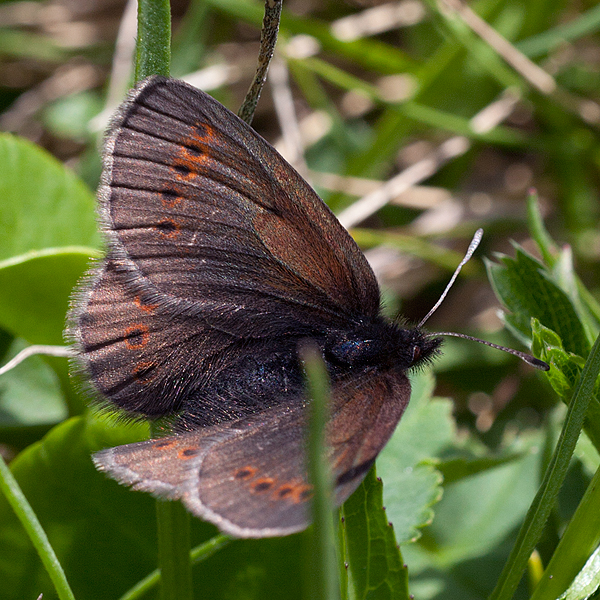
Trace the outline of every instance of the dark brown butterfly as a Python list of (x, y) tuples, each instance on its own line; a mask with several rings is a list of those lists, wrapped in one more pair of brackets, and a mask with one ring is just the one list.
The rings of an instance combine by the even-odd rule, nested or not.
[(307, 339), (319, 347), (331, 378), (332, 415), (326, 431), (337, 505), (342, 503), (358, 485), (393, 432), (410, 398), (407, 370), (432, 357), (441, 340), (387, 321), (381, 316), (378, 284), (363, 254), (323, 202), (291, 166), (245, 123), (209, 96), (180, 81), (154, 76), (137, 87), (120, 109), (107, 135), (102, 183), (99, 192), (101, 222), (108, 244), (107, 254), (75, 296), (69, 333), (76, 344), (79, 361), (101, 402), (140, 417), (172, 417), (173, 436), (100, 451), (93, 457), (96, 465), (118, 481), (163, 497), (181, 499), (191, 512), (237, 537), (281, 536), (303, 529), (309, 524), (311, 488), (306, 479), (304, 453), (307, 398), (297, 347)]

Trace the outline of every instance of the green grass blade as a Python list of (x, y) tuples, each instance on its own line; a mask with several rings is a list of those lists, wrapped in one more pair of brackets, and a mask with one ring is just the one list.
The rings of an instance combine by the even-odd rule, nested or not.
[(337, 537), (334, 530), (332, 494), (333, 490), (330, 467), (326, 458), (325, 443), (325, 428), (330, 414), (329, 389), (329, 381), (325, 365), (317, 348), (304, 347), (301, 354), (307, 378), (308, 397), (311, 398), (308, 443), (308, 468), (309, 478), (314, 490), (312, 501), (313, 523), (309, 536), (311, 545), (309, 557), (308, 590), (308, 597), (315, 600), (337, 600), (339, 596), (338, 568), (335, 550)]
[(600, 512), (598, 508), (600, 504), (600, 468), (595, 474), (574, 514), (562, 536), (560, 541), (549, 562), (540, 581), (530, 600), (555, 600), (570, 586), (600, 543)]
[(0, 454), (0, 489), (4, 494), (23, 526), (42, 561), (54, 585), (60, 600), (74, 600), (75, 598), (66, 578), (64, 571), (40, 523), (7, 465)]
[(593, 346), (575, 389), (556, 448), (539, 490), (530, 507), (511, 553), (494, 590), (490, 596), (490, 600), (509, 600), (513, 595), (525, 569), (529, 558), (540, 538), (544, 527), (555, 502), (563, 482), (584, 421), (587, 410), (593, 395), (594, 385), (600, 371), (600, 335)]

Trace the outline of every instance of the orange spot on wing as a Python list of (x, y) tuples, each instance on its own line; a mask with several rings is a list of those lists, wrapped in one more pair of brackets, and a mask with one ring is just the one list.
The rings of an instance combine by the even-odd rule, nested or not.
[(178, 443), (174, 440), (160, 440), (156, 442), (151, 446), (155, 449), (159, 449), (162, 450), (167, 449), (177, 444)]
[(300, 485), (295, 489), (294, 494), (294, 499), (296, 503), (304, 502), (312, 498), (313, 494), (313, 486), (305, 484), (304, 485)]
[(285, 482), (278, 487), (274, 492), (272, 498), (276, 501), (288, 501), (295, 504), (303, 502), (311, 498), (313, 494), (313, 487), (298, 480), (293, 480), (291, 481)]
[(277, 489), (275, 493), (276, 499), (284, 499), (288, 497), (292, 494), (293, 494), (294, 489), (292, 485), (288, 484), (283, 484)]
[(166, 192), (159, 193), (161, 203), (167, 208), (173, 208), (182, 202), (183, 198), (179, 195), (175, 193)]
[(165, 218), (160, 221), (156, 227), (162, 236), (168, 238), (175, 238), (180, 232), (180, 225), (173, 219), (169, 218)]
[(124, 333), (124, 340), (128, 349), (133, 350), (139, 349), (143, 347), (148, 343), (149, 337), (149, 331), (148, 327), (142, 324), (138, 323), (127, 328)]
[(176, 176), (178, 180), (188, 181), (194, 179), (195, 176), (205, 170), (205, 164), (211, 157), (211, 146), (214, 142), (215, 134), (215, 130), (209, 125), (205, 123), (197, 123), (194, 129), (194, 133), (181, 141), (181, 147), (177, 155), (172, 164), (176, 172)]
[(257, 469), (250, 466), (246, 466), (239, 469), (234, 473), (233, 478), (240, 480), (248, 480), (252, 478), (256, 473)]
[(139, 295), (135, 297), (134, 301), (137, 307), (141, 310), (149, 314), (153, 312), (159, 306), (156, 304), (144, 304), (142, 301), (140, 296)]
[(274, 479), (267, 477), (262, 477), (253, 482), (251, 486), (252, 491), (259, 493), (263, 493), (268, 491), (272, 488), (275, 483)]
[(186, 460), (190, 459), (197, 455), (199, 453), (199, 449), (194, 447), (189, 447), (183, 449), (179, 451), (178, 456), (179, 459)]

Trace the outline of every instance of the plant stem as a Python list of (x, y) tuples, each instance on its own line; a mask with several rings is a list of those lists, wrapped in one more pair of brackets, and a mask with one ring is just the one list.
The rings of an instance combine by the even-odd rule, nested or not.
[(140, 0), (138, 7), (138, 22), (135, 78), (137, 82), (155, 74), (167, 76), (170, 74), (170, 47), (171, 39), (170, 6), (169, 0)]
[(163, 600), (193, 600), (192, 577), (190, 555), (190, 516), (180, 502), (164, 501), (157, 500), (158, 541), (159, 551), (159, 563), (162, 579), (161, 584), (162, 592), (161, 596)]

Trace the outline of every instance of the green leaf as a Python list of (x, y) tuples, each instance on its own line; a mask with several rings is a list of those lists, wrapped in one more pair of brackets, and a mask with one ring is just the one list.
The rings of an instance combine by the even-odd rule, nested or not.
[(522, 455), (513, 461), (466, 477), (444, 486), (444, 495), (435, 508), (435, 518), (416, 543), (402, 545), (404, 558), (409, 567), (411, 593), (416, 597), (464, 600), (480, 600), (493, 589), (496, 575), (500, 570), (510, 549), (506, 541), (524, 516), (537, 487), (541, 456), (537, 449), (542, 442), (542, 436), (538, 433), (522, 435), (504, 448), (504, 452)]
[[(153, 504), (150, 500), (144, 510), (127, 502), (109, 501), (103, 490), (109, 482), (94, 470), (90, 457), (91, 451), (113, 443), (144, 438), (143, 429), (137, 435), (131, 430), (109, 428), (97, 421), (90, 422), (76, 417), (56, 427), (40, 442), (34, 444), (19, 455), (11, 464), (11, 470), (41, 523), (65, 571), (76, 597), (93, 597), (92, 585), (98, 598), (116, 597), (115, 590), (125, 590), (124, 573), (120, 573), (116, 563), (127, 558), (132, 573), (144, 574), (154, 553), (152, 545), (152, 528), (148, 528), (148, 523), (154, 523)], [(0, 500), (0, 522), (4, 525), (0, 531), (0, 578), (3, 582), (3, 599), (9, 600), (27, 597), (37, 597), (42, 591), (46, 599), (55, 597), (55, 593), (37, 555), (3, 496)], [(133, 540), (138, 544), (136, 551), (124, 555)], [(117, 540), (122, 550), (110, 548)], [(144, 526), (139, 523), (140, 517), (146, 519)], [(116, 495), (123, 497), (124, 488)]]
[(388, 520), (382, 502), (382, 484), (373, 467), (353, 495), (347, 500), (343, 507), (344, 517), (343, 527), (348, 561), (348, 586), (351, 598), (372, 600), (403, 599), (408, 600), (408, 575), (397, 544), (392, 525)]
[(442, 477), (430, 461), (451, 444), (455, 434), (452, 416), (452, 404), (449, 400), (431, 398), (435, 382), (432, 373), (422, 372), (411, 379), (413, 389), (409, 406), (393, 436), (377, 459), (377, 469), (384, 482), (384, 501), (390, 521), (394, 524), (397, 540), (401, 543), (412, 541), (420, 536), (418, 529), (429, 523), (433, 517), (431, 506), (440, 499)]
[(436, 467), (443, 476), (444, 485), (448, 485), (466, 478), (517, 460), (523, 457), (523, 452), (511, 452), (496, 456), (488, 456), (479, 458), (467, 457), (452, 458), (436, 464)]
[[(148, 494), (136, 492), (119, 485), (94, 469), (90, 454), (102, 448), (147, 438), (147, 425), (115, 425), (115, 419), (75, 417), (55, 427), (42, 441), (27, 448), (11, 464), (12, 471), (44, 528), (65, 572), (77, 600), (114, 600), (155, 569), (157, 564), (155, 500)], [(306, 533), (292, 536), (262, 540), (236, 540), (204, 562), (195, 566), (193, 575), (196, 596), (220, 600), (235, 598), (250, 600), (281, 597), (281, 590), (286, 590), (286, 599), (298, 600), (302, 599), (302, 580), (299, 567)], [(43, 591), (45, 600), (56, 599), (53, 587), (23, 530), (4, 498), (0, 497), (0, 575), (2, 600), (36, 598)], [(192, 543), (196, 545), (213, 537), (216, 533), (214, 526), (192, 518)]]
[[(541, 325), (536, 319), (532, 319), (533, 342), (532, 347), (537, 355), (550, 364), (551, 368), (545, 375), (555, 391), (563, 401), (568, 404), (584, 365), (585, 361), (582, 357), (565, 351), (560, 338), (555, 332)], [(600, 452), (600, 381), (596, 381), (593, 390), (593, 394), (585, 420), (584, 427), (587, 434), (594, 445)]]
[(65, 319), (72, 290), (85, 271), (90, 261), (90, 257), (95, 251), (90, 248), (70, 248), (51, 248), (41, 251), (32, 251), (24, 255), (0, 263), (0, 326), (31, 343), (42, 344), (62, 344)]
[(36, 250), (69, 246), (84, 246), (99, 247), (100, 241), (95, 219), (95, 204), (94, 197), (89, 188), (70, 171), (48, 153), (30, 142), (8, 134), (0, 134), (0, 162), (2, 169), (0, 180), (0, 261)]
[[(30, 429), (33, 436), (40, 427), (47, 427), (63, 420), (68, 416), (67, 408), (62, 395), (59, 381), (53, 370), (39, 357), (31, 357), (0, 377), (0, 438), (4, 443), (23, 444), (23, 437), (27, 439)], [(16, 340), (12, 345), (5, 358), (9, 360), (27, 345), (23, 340)]]
[(559, 597), (572, 600), (588, 597), (599, 585), (600, 565), (599, 561), (600, 527), (600, 473), (599, 469), (590, 483), (576, 511), (563, 534), (560, 541), (547, 566), (541, 579), (530, 600), (553, 600)]
[(579, 436), (584, 424), (584, 419), (593, 396), (594, 387), (597, 382), (600, 369), (600, 334), (594, 343), (568, 405), (567, 414), (554, 452), (546, 470), (543, 480), (522, 524), (514, 546), (489, 600), (509, 600), (514, 594), (531, 554), (538, 543), (562, 485)]
[(431, 551), (434, 562), (446, 568), (459, 562), (485, 554), (496, 547), (522, 519), (537, 488), (535, 475), (539, 462), (539, 456), (530, 451), (539, 437), (531, 437), (527, 442), (523, 440), (512, 449), (523, 453), (523, 458), (460, 480), (445, 487), (443, 499), (436, 507), (436, 517), (431, 526), (425, 530), (423, 545)]
[(569, 588), (563, 595), (561, 595), (559, 600), (586, 600), (600, 588), (600, 547), (598, 547), (586, 563)]
[(12, 508), (20, 523), (27, 532), (28, 538), (36, 549), (37, 553), (53, 583), (55, 589), (61, 600), (74, 600), (74, 596), (67, 580), (63, 569), (40, 523), (14, 477), (3, 459), (0, 455), (0, 486), (5, 498)]
[(528, 197), (527, 204), (528, 224), (532, 237), (535, 241), (544, 260), (547, 265), (553, 266), (556, 260), (559, 250), (546, 229), (544, 224), (538, 201), (537, 192), (533, 191)]
[(44, 112), (44, 121), (46, 125), (53, 134), (59, 137), (81, 141), (87, 140), (90, 136), (90, 120), (102, 111), (102, 103), (97, 93), (89, 92), (81, 92), (64, 97), (57, 100), (46, 108)]
[(86, 268), (93, 250), (83, 246), (99, 247), (100, 241), (95, 219), (95, 202), (91, 191), (74, 174), (46, 152), (27, 141), (7, 134), (0, 134), (0, 157), (3, 167), (0, 183), (0, 326), (31, 343), (50, 344), (61, 344), (65, 316), (71, 290)]
[(571, 300), (568, 296), (551, 278), (544, 266), (518, 246), (516, 246), (515, 258), (504, 256), (500, 257), (501, 265), (486, 260), (488, 275), (497, 296), (510, 313), (505, 315), (506, 324), (525, 342), (531, 338), (531, 318), (536, 318), (545, 326), (553, 330), (559, 335), (566, 351), (586, 357), (590, 348), (586, 334)]

